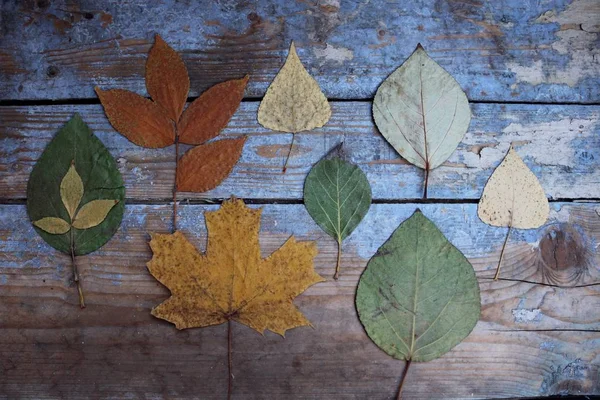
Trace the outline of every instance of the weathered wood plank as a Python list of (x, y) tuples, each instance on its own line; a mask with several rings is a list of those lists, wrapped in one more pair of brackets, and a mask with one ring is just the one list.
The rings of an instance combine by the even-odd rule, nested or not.
[[(600, 106), (564, 106), (472, 104), (473, 118), (469, 131), (457, 150), (445, 164), (430, 174), (429, 193), (430, 198), (478, 199), (487, 180), (512, 143), (538, 177), (548, 196), (552, 198), (600, 198)], [(258, 102), (245, 102), (223, 133), (225, 137), (249, 135), (241, 158), (230, 177), (214, 190), (199, 194), (182, 194), (179, 198), (226, 198), (233, 194), (239, 197), (257, 199), (301, 199), (304, 180), (311, 166), (343, 140), (347, 155), (364, 170), (372, 186), (374, 199), (409, 199), (422, 197), (423, 171), (402, 160), (373, 126), (370, 102), (333, 102), (333, 116), (327, 126), (321, 129), (296, 135), (296, 147), (286, 174), (281, 173), (283, 159), (289, 148), (291, 135), (274, 132), (261, 127), (256, 120)], [(26, 185), (31, 169), (52, 136), (75, 112), (79, 112), (117, 159), (127, 187), (127, 198), (143, 200), (171, 198), (174, 175), (174, 147), (152, 150), (137, 147), (114, 131), (98, 105), (48, 106), (0, 107), (0, 199), (23, 199), (26, 195)]]
[[(144, 264), (150, 259), (148, 232), (169, 232), (171, 209), (168, 205), (129, 205), (121, 229), (102, 250), (78, 259), (89, 307), (80, 312), (70, 278), (69, 258), (53, 251), (35, 233), (26, 220), (25, 207), (18, 205), (0, 205), (0, 374), (0, 398), (186, 398), (222, 399), (226, 386), (226, 330), (224, 326), (177, 332), (174, 327), (150, 316), (149, 309), (167, 297), (169, 292), (150, 276)], [(473, 263), (482, 289), (482, 316), (474, 331), (465, 341), (439, 360), (412, 366), (405, 389), (406, 399), (432, 399), (501, 397), (596, 393), (600, 392), (600, 316), (596, 311), (600, 297), (600, 286), (559, 288), (514, 281), (491, 281), (505, 230), (488, 226), (477, 220), (475, 204), (426, 204), (420, 208)], [(354, 291), (367, 261), (401, 221), (414, 212), (416, 205), (373, 205), (365, 220), (344, 244), (343, 273), (338, 283), (331, 279), (336, 257), (335, 243), (316, 227), (302, 205), (265, 205), (260, 239), (264, 257), (276, 249), (293, 233), (301, 240), (318, 240), (317, 271), (329, 280), (311, 288), (295, 301), (316, 327), (295, 329), (282, 338), (268, 332), (264, 337), (236, 323), (234, 330), (235, 393), (238, 399), (299, 398), (391, 399), (395, 392), (404, 363), (389, 358), (368, 340), (354, 312)], [(571, 286), (600, 282), (600, 255), (594, 250), (600, 241), (600, 204), (553, 203), (549, 224), (537, 230), (515, 231), (508, 246), (502, 277)], [(194, 243), (204, 249), (206, 236), (202, 211), (217, 207), (192, 205), (180, 207), (180, 226)]]
[(298, 2), (273, 1), (251, 2), (183, 2), (172, 0), (153, 2), (138, 0), (107, 2), (97, 0), (71, 1), (2, 2), (0, 16), (0, 99), (48, 99), (95, 98), (93, 86), (126, 88), (145, 94), (143, 77), (145, 61), (155, 33), (160, 33), (183, 57), (190, 71), (194, 96), (216, 82), (251, 74), (248, 96), (261, 96), (281, 65), (290, 40), (296, 40), (302, 59), (330, 98), (370, 99), (380, 82), (407, 58), (420, 41), (432, 56), (456, 78), (472, 100), (566, 102), (599, 102), (600, 69), (599, 58), (600, 7), (596, 0), (510, 1), (496, 2), (455, 0), (400, 2), (341, 1), (337, 0)]

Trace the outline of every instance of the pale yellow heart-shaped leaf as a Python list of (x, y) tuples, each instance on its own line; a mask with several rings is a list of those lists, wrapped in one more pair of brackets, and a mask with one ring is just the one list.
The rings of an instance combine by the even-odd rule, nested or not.
[(71, 219), (72, 220), (83, 195), (84, 191), (83, 183), (75, 168), (73, 161), (68, 171), (61, 181), (60, 188), (60, 193), (62, 201)]
[(315, 79), (306, 71), (297, 54), (294, 43), (292, 42), (286, 62), (269, 87), (259, 107), (258, 114), (258, 120), (261, 125), (269, 129), (284, 132), (295, 133), (321, 127), (327, 123), (331, 115), (330, 105)]
[(117, 200), (107, 200), (104, 199), (100, 200), (93, 200), (83, 206), (77, 214), (73, 223), (73, 227), (80, 229), (87, 229), (98, 225), (103, 222), (110, 211), (118, 202)]
[(513, 148), (511, 147), (507, 155), (488, 180), (478, 206), (478, 216), (484, 222), (490, 225), (500, 227), (510, 227), (522, 229), (538, 228), (546, 222), (549, 214), (549, 205), (543, 189), (536, 177), (525, 164)]
[(62, 234), (67, 233), (70, 229), (70, 224), (62, 219), (54, 217), (46, 217), (39, 220), (33, 222), (34, 225), (39, 228), (50, 234)]
[(454, 78), (427, 55), (424, 49), (419, 45), (412, 55), (381, 84), (376, 93), (373, 104), (373, 114), (376, 125), (386, 139), (404, 159), (423, 169), (430, 170), (436, 168), (448, 159), (463, 138), (469, 126), (471, 115), (467, 97)]

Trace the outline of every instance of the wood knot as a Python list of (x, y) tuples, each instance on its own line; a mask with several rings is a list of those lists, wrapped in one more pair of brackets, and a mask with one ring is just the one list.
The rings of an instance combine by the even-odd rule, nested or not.
[(547, 283), (563, 285), (576, 284), (587, 270), (586, 252), (581, 235), (577, 231), (571, 224), (561, 224), (557, 226), (552, 226), (548, 228), (540, 242), (539, 249), (541, 257), (540, 267), (543, 278)]
[(49, 66), (47, 69), (47, 76), (51, 78), (53, 78), (57, 76), (60, 72), (60, 70), (55, 66)]

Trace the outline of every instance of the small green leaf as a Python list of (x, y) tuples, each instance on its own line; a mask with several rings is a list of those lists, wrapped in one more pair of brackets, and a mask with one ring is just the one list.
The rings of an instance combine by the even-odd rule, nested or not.
[(367, 178), (360, 168), (339, 158), (323, 159), (312, 168), (306, 179), (304, 189), (304, 203), (310, 215), (321, 228), (338, 242), (338, 262), (334, 278), (337, 279), (339, 272), (339, 265), (341, 253), (341, 242), (352, 233), (365, 216), (370, 206), (371, 200), (371, 189)]
[(51, 234), (64, 234), (68, 232), (71, 228), (70, 224), (66, 221), (60, 218), (52, 217), (46, 217), (39, 220), (32, 222), (35, 226)]
[(67, 173), (61, 181), (60, 190), (61, 198), (65, 207), (67, 210), (72, 221), (73, 218), (83, 196), (84, 188), (83, 183), (73, 164), (73, 161)]
[(435, 225), (418, 210), (407, 220), (403, 222), (370, 260), (359, 282), (356, 298), (356, 304), (359, 317), (369, 336), (379, 347), (394, 358), (413, 361), (428, 361), (438, 358), (458, 344), (472, 331), (478, 321), (480, 312), (480, 294), (477, 280), (472, 266), (462, 253), (448, 241)]
[[(74, 230), (69, 234), (51, 234), (34, 224), (37, 232), (50, 245), (60, 251), (71, 254), (71, 238), (73, 242), (74, 255), (82, 255), (94, 251), (106, 243), (118, 229), (123, 216), (125, 191), (120, 173), (114, 159), (81, 118), (77, 114), (62, 127), (39, 158), (30, 175), (27, 192), (27, 209), (31, 221), (38, 221), (47, 217), (55, 217), (67, 221), (71, 221), (69, 210), (76, 211), (78, 205), (101, 199), (113, 199), (119, 202), (109, 212), (101, 223), (88, 229)], [(76, 173), (83, 184), (83, 196), (79, 196), (79, 185)], [(69, 193), (67, 200), (65, 193)]]
[(87, 229), (99, 225), (106, 217), (110, 210), (119, 202), (115, 200), (106, 200), (93, 200), (83, 206), (82, 207), (77, 214), (73, 222), (73, 227), (80, 229)]

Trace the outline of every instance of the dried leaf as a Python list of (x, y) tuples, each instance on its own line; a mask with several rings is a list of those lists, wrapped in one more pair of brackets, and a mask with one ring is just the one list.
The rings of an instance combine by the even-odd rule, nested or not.
[[(68, 254), (83, 255), (94, 251), (106, 243), (118, 229), (123, 215), (125, 191), (120, 173), (114, 159), (77, 113), (56, 135), (39, 158), (30, 175), (27, 191), (27, 208), (29, 216), (41, 237), (54, 248)], [(112, 208), (101, 224), (88, 229), (74, 230), (68, 235), (69, 230), (62, 222), (53, 221), (58, 230), (49, 227), (43, 219), (50, 218), (70, 221), (69, 208), (76, 211), (78, 204), (84, 204), (79, 213), (91, 202), (100, 199), (109, 199), (120, 202)]]
[[(71, 256), (73, 279), (77, 286), (81, 309), (85, 307), (84, 297), (75, 257), (89, 253), (104, 245), (114, 235), (120, 224), (123, 216), (125, 191), (120, 173), (114, 160), (106, 148), (95, 136), (79, 115), (75, 114), (71, 120), (62, 128), (47, 146), (32, 170), (27, 187), (27, 212), (37, 232), (49, 245)], [(99, 198), (114, 200), (100, 200), (100, 202), (109, 201), (112, 205), (108, 209), (101, 207), (105, 212), (99, 217), (97, 202)], [(80, 203), (85, 205), (77, 211)], [(78, 229), (71, 229), (73, 225)]]
[(451, 244), (431, 221), (419, 211), (402, 223), (371, 259), (359, 281), (356, 297), (356, 306), (360, 320), (373, 342), (392, 357), (409, 361), (429, 361), (440, 357), (462, 341), (474, 328), (480, 316), (480, 292), (473, 267), (461, 252)]
[(139, 95), (125, 90), (115, 89), (104, 91), (96, 87), (96, 92), (104, 108), (106, 114), (112, 126), (120, 133), (137, 145), (150, 148), (161, 148), (173, 144), (175, 140), (175, 132), (173, 123), (161, 106)]
[(524, 229), (538, 228), (546, 223), (549, 213), (549, 204), (544, 192), (537, 178), (525, 164), (512, 147), (511, 147), (503, 161), (496, 169), (487, 182), (478, 206), (478, 216), (484, 222), (490, 225), (500, 227), (510, 227)]
[(149, 53), (146, 65), (146, 84), (147, 90), (153, 100), (159, 104), (165, 109), (167, 114), (173, 121), (177, 122), (182, 112), (186, 102), (189, 90), (190, 84), (187, 68), (178, 53), (173, 50), (159, 35), (156, 35), (154, 44)]
[(179, 161), (177, 171), (176, 186), (178, 191), (191, 192), (204, 192), (212, 189), (218, 186), (230, 173), (241, 155), (246, 138), (245, 136), (237, 139), (220, 140), (202, 145), (197, 146), (187, 151)]
[(110, 211), (119, 202), (116, 200), (109, 200), (104, 199), (100, 200), (93, 200), (84, 205), (77, 214), (72, 224), (74, 228), (81, 229), (86, 229), (94, 227), (102, 223)]
[[(83, 183), (74, 166), (74, 162), (73, 161), (67, 173), (63, 178), (60, 185), (60, 193), (62, 201), (69, 215), (71, 222), (83, 196), (84, 190)], [(58, 232), (50, 232), (54, 234)]]
[(217, 136), (228, 123), (235, 112), (238, 108), (243, 97), (245, 88), (250, 77), (246, 75), (243, 79), (231, 80), (215, 85), (207, 90), (186, 109), (178, 124), (179, 138), (180, 143), (193, 144), (201, 144)]
[(338, 242), (338, 256), (334, 278), (337, 279), (339, 275), (341, 252), (341, 244), (344, 239), (351, 234), (362, 220), (369, 209), (371, 201), (371, 189), (366, 176), (358, 166), (337, 158), (322, 160), (312, 168), (306, 179), (304, 187), (304, 203), (310, 215), (323, 230)]
[(178, 329), (215, 325), (230, 320), (244, 324), (262, 333), (267, 329), (282, 335), (289, 329), (311, 324), (293, 304), (293, 299), (312, 285), (323, 280), (313, 269), (313, 260), (317, 253), (315, 242), (298, 242), (292, 237), (278, 250), (266, 259), (261, 258), (258, 235), (261, 215), (261, 210), (250, 209), (240, 200), (224, 201), (219, 211), (205, 213), (208, 235), (207, 251), (202, 255), (179, 231), (172, 234), (153, 234), (150, 244), (154, 256), (147, 265), (152, 275), (171, 290), (171, 297), (151, 311), (153, 315), (175, 324)]
[(428, 171), (437, 167), (447, 160), (454, 151), (464, 136), (469, 126), (471, 115), (467, 97), (455, 79), (426, 54), (425, 50), (419, 45), (410, 57), (381, 84), (376, 93), (373, 103), (373, 114), (376, 125), (382, 134), (403, 158), (417, 166)]
[(50, 234), (63, 234), (68, 233), (71, 227), (70, 224), (66, 221), (60, 218), (52, 217), (46, 217), (39, 220), (32, 222), (35, 226)]
[(260, 105), (258, 112), (258, 120), (261, 125), (269, 129), (285, 132), (295, 133), (321, 127), (327, 123), (331, 115), (331, 110), (326, 98), (315, 79), (309, 75), (297, 55), (294, 43), (292, 43), (285, 63), (269, 87)]

